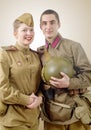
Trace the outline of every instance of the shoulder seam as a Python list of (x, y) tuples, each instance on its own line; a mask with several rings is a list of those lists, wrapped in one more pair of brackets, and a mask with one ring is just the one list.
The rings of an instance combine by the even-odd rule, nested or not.
[(11, 45), (9, 46), (2, 46), (1, 48), (6, 51), (16, 51), (17, 49), (15, 46)]

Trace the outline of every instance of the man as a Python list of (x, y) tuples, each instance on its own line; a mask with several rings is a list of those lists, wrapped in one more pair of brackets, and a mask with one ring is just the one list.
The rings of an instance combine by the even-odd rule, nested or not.
[[(62, 57), (70, 61), (76, 73), (71, 79), (66, 73), (60, 72), (61, 77), (63, 78), (51, 77), (51, 78), (47, 84), (45, 80), (44, 82), (44, 86), (42, 86), (42, 90), (44, 95), (44, 103), (42, 107), (42, 117), (44, 120), (44, 130), (90, 130), (90, 121), (89, 116), (85, 116), (85, 120), (82, 117), (83, 112), (87, 111), (88, 109), (84, 101), (80, 102), (80, 96), (84, 94), (89, 86), (90, 86), (91, 80), (91, 66), (85, 53), (83, 49), (80, 44), (71, 40), (62, 37), (58, 31), (59, 27), (61, 26), (59, 17), (57, 13), (53, 10), (46, 10), (41, 14), (40, 21), (40, 27), (45, 37), (45, 45), (38, 48), (38, 52), (39, 52), (41, 57), (42, 63), (44, 67), (43, 67), (45, 70), (45, 65), (50, 58), (51, 57)], [(78, 117), (79, 114), (77, 113), (82, 113)], [(76, 106), (78, 106), (78, 107), (76, 110)], [(78, 108), (81, 108), (80, 111)], [(85, 113), (83, 116), (84, 117)]]

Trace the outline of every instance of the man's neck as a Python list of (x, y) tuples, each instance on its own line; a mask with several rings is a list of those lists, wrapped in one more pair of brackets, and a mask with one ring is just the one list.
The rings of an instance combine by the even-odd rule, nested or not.
[(56, 46), (59, 42), (61, 38), (58, 34), (54, 39), (49, 40), (45, 40), (46, 46), (47, 49), (50, 44), (52, 48), (53, 46), (53, 48), (56, 47)]
[(48, 43), (52, 44), (55, 38), (48, 38), (47, 41)]

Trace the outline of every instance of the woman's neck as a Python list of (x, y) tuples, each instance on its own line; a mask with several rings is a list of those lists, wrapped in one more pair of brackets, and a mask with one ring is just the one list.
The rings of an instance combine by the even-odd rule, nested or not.
[(22, 44), (18, 42), (19, 46), (23, 47), (21, 48), (26, 48), (26, 49), (30, 47), (27, 45)]

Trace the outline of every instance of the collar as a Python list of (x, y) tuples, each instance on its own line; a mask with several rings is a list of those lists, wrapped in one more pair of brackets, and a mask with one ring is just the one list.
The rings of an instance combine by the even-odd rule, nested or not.
[(25, 47), (18, 45), (20, 44), (16, 42), (15, 46), (16, 46), (17, 49), (25, 53), (27, 53), (29, 50), (29, 48), (23, 48)]
[[(57, 35), (53, 42), (52, 41), (51, 47), (54, 48), (56, 47), (61, 39), (61, 36), (59, 35)], [(46, 42), (45, 46), (47, 49), (50, 43), (46, 40), (45, 42)]]

